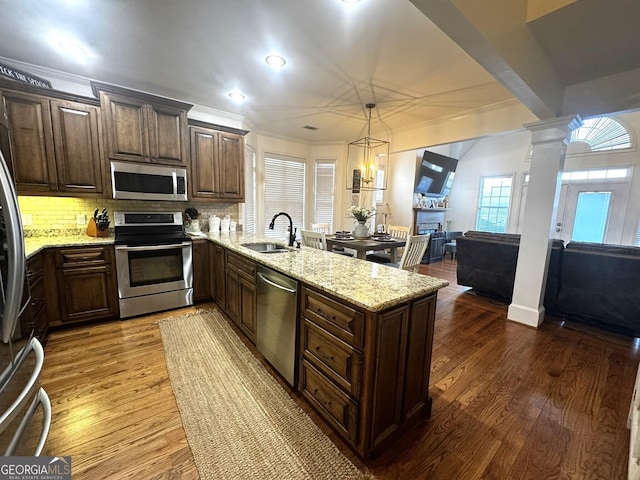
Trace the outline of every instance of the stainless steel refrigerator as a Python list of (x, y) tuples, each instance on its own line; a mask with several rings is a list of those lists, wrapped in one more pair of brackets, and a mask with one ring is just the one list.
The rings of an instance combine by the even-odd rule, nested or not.
[(10, 173), (4, 157), (0, 150), (0, 194), (1, 218), (0, 283), (0, 373), (0, 454), (5, 455), (27, 456), (40, 455), (47, 437), (51, 421), (51, 406), (48, 396), (40, 384), (40, 376), (44, 359), (44, 353), (42, 345), (29, 329), (27, 321), (21, 326), (20, 315), (29, 303), (28, 289), (25, 289), (25, 254), (23, 232), (16, 194)]

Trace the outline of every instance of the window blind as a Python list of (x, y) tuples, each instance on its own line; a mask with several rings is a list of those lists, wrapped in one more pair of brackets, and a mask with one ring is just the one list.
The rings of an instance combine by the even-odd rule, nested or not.
[(270, 230), (268, 227), (274, 215), (280, 212), (285, 212), (291, 216), (294, 228), (298, 228), (298, 235), (304, 224), (305, 196), (305, 164), (303, 159), (277, 157), (267, 153), (264, 162), (264, 201), (265, 223), (264, 234), (268, 237), (284, 240), (288, 238), (287, 229), (289, 225), (288, 219), (284, 216), (278, 218), (275, 223), (274, 230)]
[(384, 181), (385, 171), (382, 167), (377, 171), (376, 178), (376, 188), (379, 190), (375, 190), (373, 196), (373, 207), (375, 208), (376, 205), (383, 202), (383, 195), (384, 191), (381, 189), (384, 185)]
[(335, 160), (316, 160), (315, 165), (315, 208), (314, 223), (328, 223), (330, 226), (330, 231), (333, 231), (334, 199), (335, 181)]
[(247, 146), (245, 153), (245, 171), (247, 172), (245, 178), (245, 209), (244, 230), (245, 232), (254, 233), (256, 232), (256, 177), (255, 150), (251, 147)]

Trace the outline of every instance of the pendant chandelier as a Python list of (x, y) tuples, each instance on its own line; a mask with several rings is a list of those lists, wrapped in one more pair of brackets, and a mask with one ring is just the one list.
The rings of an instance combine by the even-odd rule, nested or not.
[(367, 136), (353, 142), (349, 143), (347, 155), (346, 188), (354, 193), (358, 193), (361, 191), (386, 190), (387, 185), (389, 154), (389, 142), (382, 140), (371, 138), (371, 113), (376, 104), (370, 103), (365, 105), (368, 110), (368, 115)]

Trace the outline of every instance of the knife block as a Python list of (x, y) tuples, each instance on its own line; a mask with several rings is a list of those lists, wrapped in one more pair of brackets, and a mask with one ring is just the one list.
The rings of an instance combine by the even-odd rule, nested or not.
[(94, 218), (90, 218), (87, 227), (87, 235), (94, 237), (106, 237), (109, 235), (108, 228), (104, 230), (100, 230), (98, 229), (95, 221)]

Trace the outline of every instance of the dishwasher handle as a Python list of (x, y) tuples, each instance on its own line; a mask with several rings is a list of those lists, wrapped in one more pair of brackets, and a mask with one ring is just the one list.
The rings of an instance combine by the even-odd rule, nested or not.
[(290, 289), (276, 283), (272, 281), (265, 277), (262, 273), (258, 272), (257, 273), (258, 278), (269, 285), (285, 291), (292, 294), (296, 294), (298, 292), (294, 289)]

